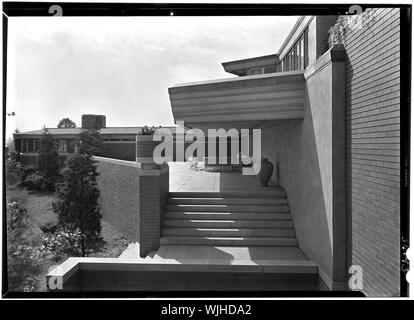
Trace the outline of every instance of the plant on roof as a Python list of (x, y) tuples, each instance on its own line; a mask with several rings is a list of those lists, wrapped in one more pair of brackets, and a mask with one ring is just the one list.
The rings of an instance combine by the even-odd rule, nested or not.
[(368, 31), (372, 28), (370, 27), (375, 24), (377, 15), (379, 14), (379, 10), (368, 9), (363, 12), (359, 14), (355, 15), (343, 15), (339, 16), (335, 24), (329, 29), (328, 34), (328, 42), (330, 47), (336, 44), (346, 44), (347, 33), (348, 35), (354, 30), (360, 30), (365, 36), (369, 35)]
[(156, 130), (161, 128), (161, 126), (156, 127), (154, 126), (151, 127), (145, 126), (138, 132), (138, 135), (152, 135), (154, 134)]

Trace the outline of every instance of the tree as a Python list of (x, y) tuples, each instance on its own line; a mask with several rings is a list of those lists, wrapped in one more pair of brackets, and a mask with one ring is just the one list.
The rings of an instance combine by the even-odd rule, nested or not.
[(83, 131), (80, 135), (79, 142), (79, 153), (83, 154), (92, 155), (96, 155), (98, 156), (103, 154), (104, 146), (102, 138), (99, 132), (100, 131), (94, 130), (96, 129), (92, 129), (87, 131)]
[(12, 138), (8, 138), (7, 141), (6, 145), (8, 149), (8, 152), (11, 153), (15, 152), (16, 151), (14, 139)]
[(64, 118), (60, 120), (57, 126), (59, 128), (76, 128), (76, 123), (69, 118)]
[(38, 165), (39, 173), (43, 176), (48, 180), (48, 187), (50, 190), (54, 190), (54, 184), (59, 177), (59, 172), (60, 168), (59, 157), (57, 150), (57, 144), (54, 138), (49, 132), (47, 128), (43, 128), (43, 132), (41, 136), (40, 141), (38, 156)]
[(81, 243), (81, 248), (82, 256), (86, 255), (86, 248), (91, 246), (100, 240), (101, 224), (101, 214), (99, 209), (98, 200), (100, 193), (97, 187), (97, 180), (98, 174), (95, 162), (89, 154), (76, 153), (76, 154), (67, 159), (63, 172), (63, 182), (59, 185), (58, 192), (59, 200), (53, 204), (53, 208), (59, 217), (59, 224), (63, 226), (71, 226), (75, 229), (78, 229), (82, 236)]

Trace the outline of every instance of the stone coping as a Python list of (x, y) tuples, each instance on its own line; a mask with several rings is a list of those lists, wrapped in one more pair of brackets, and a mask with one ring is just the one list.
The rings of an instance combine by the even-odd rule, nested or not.
[(137, 169), (137, 173), (138, 175), (147, 176), (155, 176), (160, 175), (166, 172), (168, 172), (169, 168), (168, 164), (163, 165), (158, 169), (142, 169), (141, 165), (142, 164), (134, 161), (121, 160), (117, 159), (94, 156), (93, 155), (93, 159), (99, 162), (104, 162), (122, 166), (132, 167)]
[(341, 44), (337, 44), (333, 46), (326, 52), (316, 61), (307, 68), (304, 74), (306, 80), (307, 79), (309, 78), (313, 75), (321, 70), (330, 63), (334, 62), (345, 61), (345, 50), (343, 45)]
[(258, 273), (295, 273), (318, 274), (319, 266), (315, 262), (307, 260), (222, 260), (196, 259), (163, 259), (141, 258), (137, 257), (136, 259), (106, 258), (70, 258), (47, 274), (47, 277), (63, 278), (63, 282), (76, 273), (83, 270), (108, 271), (141, 271), (164, 272), (235, 272)]
[(212, 85), (221, 85), (224, 83), (234, 83), (243, 82), (256, 79), (280, 78), (291, 76), (300, 76), (304, 74), (303, 70), (292, 70), (290, 71), (286, 71), (271, 73), (255, 75), (238, 77), (226, 78), (211, 80), (197, 82), (185, 83), (177, 84), (169, 88), (169, 91), (180, 88), (187, 89), (185, 88), (195, 86)]

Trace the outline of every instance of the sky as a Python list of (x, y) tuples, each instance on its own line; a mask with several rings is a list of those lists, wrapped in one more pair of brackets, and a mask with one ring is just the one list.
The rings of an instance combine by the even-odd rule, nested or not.
[(7, 80), (7, 112), (13, 112), (17, 115), (6, 117), (6, 137), (10, 137), (17, 127), (21, 132), (39, 129), (43, 126), (56, 127), (60, 119), (68, 116), (80, 127), (82, 114), (93, 113), (106, 115), (107, 126), (174, 125), (167, 88), (180, 83), (235, 77), (223, 71), (221, 63), (229, 61), (276, 53), (292, 28), (298, 17), (248, 17), (172, 17), (57, 17), (9, 18)]

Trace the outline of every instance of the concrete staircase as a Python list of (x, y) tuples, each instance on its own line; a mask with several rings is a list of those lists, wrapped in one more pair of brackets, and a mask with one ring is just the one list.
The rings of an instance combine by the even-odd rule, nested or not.
[(269, 187), (264, 190), (249, 192), (244, 191), (234, 192), (170, 192), (163, 223), (160, 247), (152, 252), (145, 259), (139, 258), (139, 244), (133, 244), (119, 257), (129, 263), (137, 260), (141, 265), (141, 271), (131, 277), (136, 282), (136, 286), (142, 290), (209, 291), (263, 291), (286, 290), (307, 291), (328, 290), (318, 276), (319, 267), (315, 262), (308, 259), (298, 246), (289, 206), (285, 191), (281, 188)]
[(257, 246), (296, 247), (298, 243), (296, 237), (288, 202), (285, 191), (281, 187), (276, 188), (272, 187), (268, 192), (174, 192), (170, 193), (162, 230), (161, 245), (185, 245), (208, 246)]

